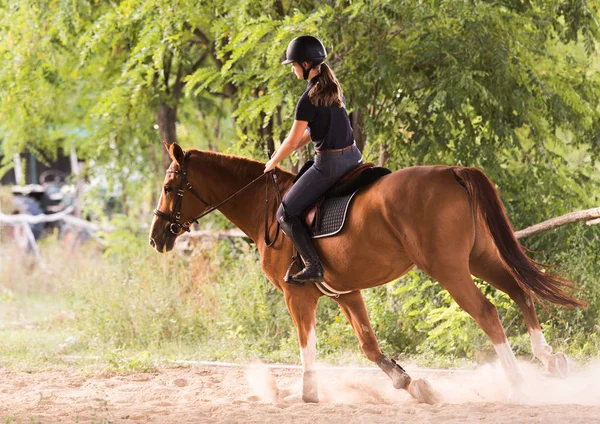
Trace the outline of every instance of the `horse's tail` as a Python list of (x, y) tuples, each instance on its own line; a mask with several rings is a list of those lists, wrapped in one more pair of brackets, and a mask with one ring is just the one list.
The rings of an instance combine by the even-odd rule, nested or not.
[(515, 279), (521, 288), (527, 293), (553, 303), (569, 307), (585, 307), (587, 302), (569, 294), (564, 288), (575, 288), (574, 282), (542, 272), (537, 268), (546, 266), (537, 262), (527, 256), (515, 235), (498, 192), (491, 181), (481, 170), (471, 167), (452, 167), (453, 172), (457, 178), (463, 182), (469, 194), (474, 216), (477, 222), (482, 219), (487, 226), (502, 259), (507, 269)]

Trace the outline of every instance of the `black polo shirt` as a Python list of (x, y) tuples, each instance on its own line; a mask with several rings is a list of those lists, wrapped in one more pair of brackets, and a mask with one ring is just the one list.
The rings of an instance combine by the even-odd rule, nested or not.
[(310, 90), (317, 83), (318, 75), (309, 81), (307, 88), (300, 98), (296, 106), (295, 113), (295, 120), (308, 121), (308, 130), (317, 150), (336, 149), (340, 149), (353, 144), (354, 138), (348, 114), (345, 108), (345, 98), (343, 98), (344, 107), (340, 108), (334, 105), (326, 107), (322, 105), (314, 106), (310, 101), (308, 94)]

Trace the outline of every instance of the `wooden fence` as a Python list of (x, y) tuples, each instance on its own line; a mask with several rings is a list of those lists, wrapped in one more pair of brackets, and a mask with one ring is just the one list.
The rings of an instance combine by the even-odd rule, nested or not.
[[(22, 244), (27, 243), (43, 268), (43, 262), (38, 250), (36, 241), (29, 225), (50, 222), (63, 221), (79, 231), (84, 231), (100, 244), (105, 245), (105, 243), (96, 233), (100, 231), (108, 233), (114, 231), (114, 227), (107, 225), (100, 225), (72, 216), (74, 208), (70, 207), (61, 212), (53, 214), (28, 215), (24, 214), (7, 215), (0, 213), (0, 226), (11, 226), (19, 228), (22, 239), (16, 242)], [(586, 210), (573, 212), (554, 218), (515, 232), (516, 238), (522, 238), (557, 228), (566, 224), (584, 221), (589, 225), (600, 224), (600, 207)], [(190, 240), (201, 238), (224, 238), (247, 237), (240, 229), (211, 231), (204, 230), (192, 231), (179, 236), (179, 245), (183, 248), (189, 244)]]

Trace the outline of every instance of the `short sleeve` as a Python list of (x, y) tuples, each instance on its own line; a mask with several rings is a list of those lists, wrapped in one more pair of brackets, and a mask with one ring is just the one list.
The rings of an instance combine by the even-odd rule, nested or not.
[(317, 108), (310, 101), (308, 96), (305, 92), (301, 97), (296, 106), (295, 113), (295, 120), (311, 122), (314, 120), (317, 114)]

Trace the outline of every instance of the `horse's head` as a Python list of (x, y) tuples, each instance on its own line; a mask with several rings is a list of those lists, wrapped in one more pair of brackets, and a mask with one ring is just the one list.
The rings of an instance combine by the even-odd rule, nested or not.
[(206, 210), (209, 206), (193, 187), (191, 181), (194, 177), (193, 161), (189, 152), (184, 152), (178, 144), (174, 143), (170, 145), (165, 144), (172, 161), (166, 173), (157, 208), (154, 212), (154, 218), (150, 230), (149, 239), (150, 245), (159, 252), (167, 252), (173, 249), (176, 237), (189, 230), (199, 211)]

